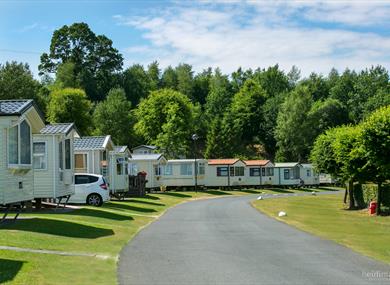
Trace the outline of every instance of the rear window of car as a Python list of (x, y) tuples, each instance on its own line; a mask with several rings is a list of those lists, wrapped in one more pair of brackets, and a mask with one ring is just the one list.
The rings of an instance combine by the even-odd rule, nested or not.
[(99, 178), (95, 176), (85, 175), (76, 175), (75, 178), (75, 184), (85, 184), (97, 182)]

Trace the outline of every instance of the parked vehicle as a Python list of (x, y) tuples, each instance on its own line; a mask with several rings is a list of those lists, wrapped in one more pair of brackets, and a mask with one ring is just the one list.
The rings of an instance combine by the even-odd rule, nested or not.
[(101, 206), (105, 202), (109, 201), (110, 199), (108, 184), (105, 178), (101, 175), (86, 173), (79, 173), (75, 175), (75, 194), (70, 197), (69, 203), (85, 204), (95, 206)]

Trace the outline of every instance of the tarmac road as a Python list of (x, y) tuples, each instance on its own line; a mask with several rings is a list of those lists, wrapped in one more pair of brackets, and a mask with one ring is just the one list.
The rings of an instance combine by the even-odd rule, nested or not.
[(372, 260), (336, 243), (316, 237), (268, 217), (254, 209), (249, 203), (259, 195), (239, 196), (195, 201), (181, 204), (169, 210), (166, 214), (139, 233), (121, 252), (118, 270), (119, 284), (176, 285), (197, 284), (297, 284), (301, 285), (328, 284), (390, 284), (390, 265)]

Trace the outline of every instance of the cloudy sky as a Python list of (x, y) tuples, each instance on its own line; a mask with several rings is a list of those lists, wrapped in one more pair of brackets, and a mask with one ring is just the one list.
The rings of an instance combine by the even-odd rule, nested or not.
[(123, 0), (67, 1), (15, 1), (0, 0), (0, 63), (12, 60), (27, 62), (36, 75), (40, 54), (49, 49), (52, 32), (63, 25), (78, 22), (86, 22), (96, 34), (103, 34), (112, 39), (116, 48), (124, 55), (126, 67), (134, 63), (146, 64), (156, 60), (164, 67), (182, 62), (192, 64), (196, 72), (208, 67), (219, 67), (228, 74), (240, 67), (247, 68), (266, 67), (276, 64), (287, 71), (294, 65), (301, 69), (302, 75), (307, 75), (313, 71), (327, 74), (333, 66), (342, 71), (346, 68), (361, 69), (379, 64), (390, 70), (390, 1), (209, 1), (127, 1)]

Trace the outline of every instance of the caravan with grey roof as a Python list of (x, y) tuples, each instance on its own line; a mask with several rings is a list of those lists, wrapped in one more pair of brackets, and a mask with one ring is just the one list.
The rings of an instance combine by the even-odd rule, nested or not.
[(33, 157), (34, 179), (34, 199), (49, 198), (64, 198), (74, 194), (74, 150), (73, 143), (75, 138), (80, 137), (73, 123), (60, 123), (47, 125), (37, 134), (33, 134)]
[(34, 199), (34, 184), (33, 155), (32, 151), (33, 135), (38, 134), (44, 126), (44, 117), (37, 106), (34, 104), (33, 100), (0, 100), (0, 194), (0, 205), (7, 205)]
[(114, 146), (114, 150), (110, 152), (110, 169), (111, 167), (110, 174), (110, 190), (113, 195), (122, 195), (129, 190), (128, 164), (131, 157), (131, 153), (127, 146)]

